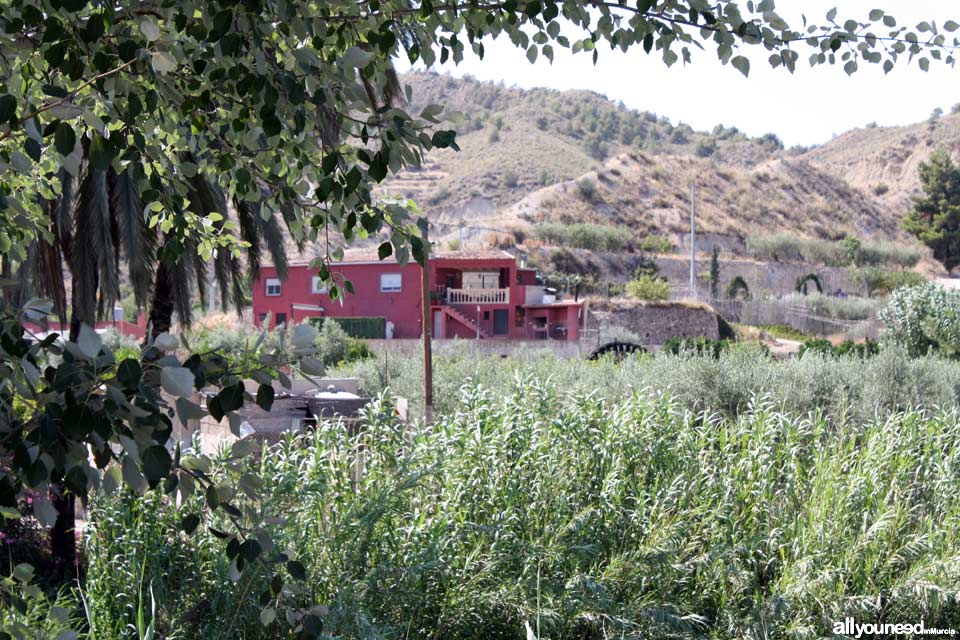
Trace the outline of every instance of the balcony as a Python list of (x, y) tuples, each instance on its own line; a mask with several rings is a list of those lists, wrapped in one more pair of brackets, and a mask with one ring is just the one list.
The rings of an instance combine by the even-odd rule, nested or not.
[(510, 288), (459, 289), (449, 288), (446, 291), (445, 302), (448, 304), (509, 304), (510, 300)]

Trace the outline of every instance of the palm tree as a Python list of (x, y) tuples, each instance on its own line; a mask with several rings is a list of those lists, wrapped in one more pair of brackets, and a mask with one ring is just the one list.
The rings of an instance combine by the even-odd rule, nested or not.
[[(26, 260), (18, 266), (16, 294), (21, 303), (34, 294), (50, 298), (63, 325), (70, 318), (69, 341), (77, 341), (81, 324), (94, 325), (120, 297), (121, 261), (125, 264), (138, 309), (149, 309), (152, 337), (169, 330), (175, 312), (184, 325), (190, 325), (195, 287), (202, 301), (206, 298), (207, 265), (200, 257), (193, 239), (184, 244), (171, 237), (163, 237), (147, 223), (131, 166), (121, 172), (98, 169), (90, 163), (85, 150), (78, 187), (70, 174), (61, 168), (62, 191), (58, 199), (43, 203), (49, 214), (50, 241), (39, 239), (28, 247)], [(248, 243), (246, 257), (251, 277), (258, 278), (264, 249), (285, 278), (287, 263), (284, 234), (273, 213), (264, 216), (259, 205), (237, 201), (233, 202), (241, 239)], [(59, 485), (52, 500), (59, 516), (51, 532), (51, 553), (64, 571), (71, 571), (77, 554), (74, 535), (75, 499)], [(243, 264), (228, 251), (220, 251), (213, 260), (224, 308), (231, 301), (239, 313), (245, 305)], [(190, 180), (188, 195), (194, 213), (203, 217), (214, 211), (221, 214), (220, 231), (229, 212), (221, 189), (200, 176)], [(71, 277), (69, 309), (63, 269), (67, 268)], [(12, 266), (4, 259), (3, 269), (10, 270)]]

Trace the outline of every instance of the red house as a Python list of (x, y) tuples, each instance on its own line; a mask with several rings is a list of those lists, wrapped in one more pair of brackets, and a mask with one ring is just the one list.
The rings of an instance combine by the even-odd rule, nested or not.
[[(427, 264), (430, 271), (432, 334), (434, 338), (477, 338), (578, 340), (582, 303), (558, 300), (537, 283), (535, 270), (517, 265), (517, 259), (505, 251), (459, 251), (433, 254)], [(290, 265), (286, 281), (279, 280), (273, 267), (263, 267), (260, 279), (254, 282), (252, 307), (256, 324), (267, 326), (299, 322), (310, 317), (330, 317), (347, 319), (374, 318), (383, 319), (383, 338), (419, 338), (421, 334), (421, 266), (412, 261), (403, 267), (393, 260), (380, 261), (374, 253), (348, 250), (343, 261), (329, 266), (336, 281), (349, 280), (356, 291), (341, 300), (331, 301), (315, 270), (304, 264)]]

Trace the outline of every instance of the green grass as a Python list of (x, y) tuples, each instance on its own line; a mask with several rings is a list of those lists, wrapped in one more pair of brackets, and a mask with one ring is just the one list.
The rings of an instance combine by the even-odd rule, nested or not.
[(803, 341), (809, 338), (808, 335), (792, 327), (784, 325), (742, 325), (736, 324), (733, 326), (739, 330), (740, 327), (749, 328), (753, 328), (762, 331), (775, 338), (779, 338), (798, 341)]

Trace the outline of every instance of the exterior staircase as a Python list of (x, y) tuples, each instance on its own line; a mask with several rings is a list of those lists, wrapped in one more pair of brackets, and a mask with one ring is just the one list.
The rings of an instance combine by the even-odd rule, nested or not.
[[(478, 330), (478, 326), (476, 322), (455, 308), (449, 305), (443, 305), (442, 308), (443, 312), (458, 322), (462, 324), (476, 334)], [(484, 339), (489, 337), (489, 334), (481, 328), (479, 330), (479, 336)]]

